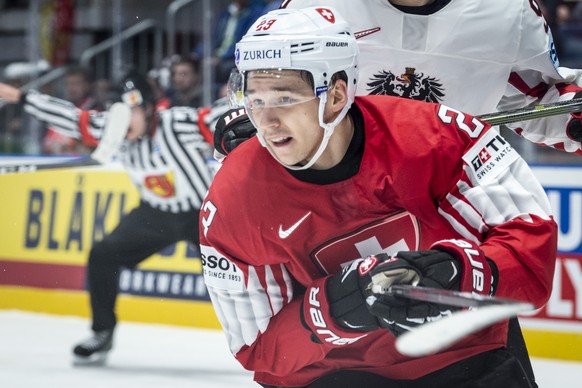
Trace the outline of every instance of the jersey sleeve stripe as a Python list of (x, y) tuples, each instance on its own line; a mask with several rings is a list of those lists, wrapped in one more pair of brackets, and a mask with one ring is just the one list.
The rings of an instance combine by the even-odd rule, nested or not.
[(97, 146), (98, 142), (89, 132), (89, 111), (81, 111), (79, 118), (79, 127), (83, 144), (91, 146)]
[(38, 93), (31, 92), (26, 95), (26, 102), (24, 106), (25, 111), (41, 121), (44, 121), (63, 133), (67, 136), (79, 139), (80, 135), (78, 129), (78, 117), (77, 113), (78, 109), (71, 104), (63, 104), (61, 100), (54, 99)]
[(526, 95), (531, 97), (540, 98), (544, 96), (547, 92), (549, 88), (549, 85), (545, 83), (540, 83), (533, 87), (530, 87), (524, 79), (520, 77), (517, 73), (513, 72), (509, 76), (509, 83), (522, 93)]
[(285, 269), (281, 265), (265, 266), (258, 271), (255, 267), (248, 267), (248, 275), (245, 291), (232, 291), (219, 289), (209, 286), (208, 290), (220, 322), (228, 334), (227, 338), (232, 352), (236, 354), (244, 345), (252, 345), (260, 334), (266, 330), (271, 318), (281, 310), (290, 301), (291, 285), (290, 278)]
[(490, 184), (473, 186), (466, 182), (459, 182), (457, 186), (458, 190), (446, 196), (446, 200), (439, 209), (439, 213), (444, 216), (455, 229), (466, 238), (479, 243), (482, 233), (486, 233), (489, 229), (517, 218), (532, 222), (532, 214), (548, 220), (551, 213), (549, 204), (541, 187), (523, 160), (519, 158), (497, 178), (495, 185)]
[[(238, 320), (238, 316), (236, 312), (235, 300), (229, 291), (216, 289), (212, 287), (208, 287), (208, 291), (216, 314), (226, 334), (228, 346), (233, 354), (236, 354), (245, 344), (244, 342), (241, 328), (241, 324)], [(239, 300), (244, 302), (245, 298), (244, 295), (240, 295)]]

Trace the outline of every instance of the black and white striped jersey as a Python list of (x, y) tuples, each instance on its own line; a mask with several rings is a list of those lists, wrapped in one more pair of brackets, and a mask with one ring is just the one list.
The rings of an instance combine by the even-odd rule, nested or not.
[[(175, 107), (156, 113), (157, 125), (153, 134), (134, 141), (126, 140), (120, 148), (119, 160), (138, 190), (142, 200), (163, 211), (176, 213), (199, 209), (213, 177), (212, 166), (212, 146), (204, 137), (199, 128), (199, 109), (187, 107)], [(108, 112), (82, 111), (67, 101), (33, 91), (29, 91), (24, 98), (24, 110), (39, 119), (46, 122), (64, 135), (81, 140), (86, 144), (96, 144), (101, 137), (108, 118)]]

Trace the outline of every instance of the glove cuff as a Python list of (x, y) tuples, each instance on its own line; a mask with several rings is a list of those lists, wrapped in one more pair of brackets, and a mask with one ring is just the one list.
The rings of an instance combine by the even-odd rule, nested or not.
[(454, 240), (452, 239), (439, 241), (432, 245), (431, 249), (435, 249), (444, 251), (455, 257), (461, 264), (462, 270), (460, 287), (460, 291), (471, 292), (477, 293), (483, 295), (491, 295), (492, 291), (492, 272), (486, 258), (483, 253), (475, 243), (464, 240)]
[(352, 343), (366, 336), (367, 333), (348, 331), (344, 329), (336, 323), (330, 313), (329, 301), (327, 297), (326, 286), (327, 282), (331, 276), (317, 279), (308, 287), (305, 293), (302, 308), (304, 323), (317, 339), (317, 342), (335, 347), (344, 346)]

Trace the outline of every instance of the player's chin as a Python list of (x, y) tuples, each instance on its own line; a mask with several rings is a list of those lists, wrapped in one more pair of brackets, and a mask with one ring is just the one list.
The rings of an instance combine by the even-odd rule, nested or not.
[(272, 149), (273, 154), (274, 154), (279, 161), (285, 165), (291, 166), (300, 163), (302, 160), (302, 158), (298, 157), (296, 153), (294, 153), (289, 150), (276, 149)]

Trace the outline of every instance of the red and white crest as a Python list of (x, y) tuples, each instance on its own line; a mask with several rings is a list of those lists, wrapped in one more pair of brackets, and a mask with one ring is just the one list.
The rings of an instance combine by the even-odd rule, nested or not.
[(325, 19), (331, 23), (335, 23), (335, 16), (332, 11), (326, 8), (316, 8), (316, 11)]
[(316, 267), (326, 274), (336, 273), (346, 264), (356, 259), (363, 258), (381, 253), (385, 253), (391, 256), (399, 251), (417, 250), (420, 243), (420, 236), (418, 220), (408, 212), (401, 212), (369, 224), (359, 229), (343, 235), (324, 243), (312, 252), (310, 256)]
[(378, 261), (377, 257), (373, 255), (368, 257), (359, 265), (358, 269), (360, 276), (364, 276), (372, 270), (376, 265)]

